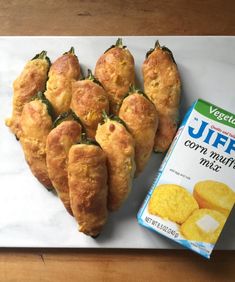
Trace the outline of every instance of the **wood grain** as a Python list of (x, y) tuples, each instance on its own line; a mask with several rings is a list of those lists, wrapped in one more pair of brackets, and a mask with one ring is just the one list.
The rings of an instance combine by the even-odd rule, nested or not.
[(109, 282), (116, 281), (136, 281), (186, 281), (234, 281), (235, 273), (235, 258), (234, 253), (217, 251), (213, 256), (212, 260), (208, 261), (188, 251), (179, 251), (124, 250), (40, 250), (33, 249), (29, 250), (2, 250), (0, 258), (0, 281), (17, 281), (21, 282), (48, 281), (48, 282), (55, 281), (59, 282), (68, 281), (86, 282), (95, 281), (105, 281)]
[(0, 31), (0, 35), (200, 35), (230, 35), (235, 34), (235, 5), (233, 0), (209, 0), (205, 1), (201, 0), (194, 1), (190, 0), (140, 1), (115, 0), (109, 1), (92, 1), (50, 0), (46, 1), (38, 0), (17, 0), (0, 0), (0, 20), (1, 24)]
[[(143, 1), (122, 1), (118, 0), (108, 1), (74, 1), (50, 0), (46, 1), (36, 0), (10, 0), (6, 1), (0, 0), (0, 35), (235, 35), (235, 1), (229, 0), (222, 1), (218, 0), (196, 1), (189, 0)], [(215, 251), (210, 261), (205, 260), (198, 255), (186, 250), (92, 250), (82, 249), (78, 250), (52, 249), (2, 249), (0, 251), (0, 282), (29, 282), (40, 281), (51, 282), (74, 281), (78, 282), (95, 281), (133, 281), (137, 282), (142, 281), (235, 281), (235, 251)]]

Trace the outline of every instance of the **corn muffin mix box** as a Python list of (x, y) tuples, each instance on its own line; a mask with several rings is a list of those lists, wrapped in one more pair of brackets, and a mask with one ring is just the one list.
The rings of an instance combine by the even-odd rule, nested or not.
[(209, 258), (214, 246), (233, 207), (235, 202), (235, 115), (205, 101), (200, 99), (195, 102), (186, 115), (158, 172), (150, 190), (137, 216), (138, 220), (140, 224), (165, 236), (189, 248), (207, 258)]

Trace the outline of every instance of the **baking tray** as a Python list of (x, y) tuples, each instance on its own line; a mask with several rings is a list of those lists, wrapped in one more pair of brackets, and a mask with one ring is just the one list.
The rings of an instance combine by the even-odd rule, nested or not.
[[(115, 43), (117, 37), (0, 37), (0, 175), (0, 247), (53, 247), (98, 248), (138, 248), (161, 249), (175, 249), (180, 248), (177, 244), (140, 226), (137, 222), (136, 215), (153, 180), (163, 158), (163, 154), (153, 154), (144, 172), (134, 181), (131, 194), (128, 199), (120, 210), (110, 214), (108, 221), (101, 235), (96, 240), (78, 232), (77, 223), (65, 210), (59, 199), (52, 193), (43, 188), (39, 182), (32, 175), (24, 159), (23, 153), (19, 143), (4, 124), (4, 119), (10, 116), (12, 99), (12, 83), (19, 74), (27, 61), (42, 50), (47, 50), (52, 61), (69, 49), (74, 46), (84, 74), (89, 67), (93, 71), (96, 62), (100, 55), (111, 45)], [(143, 36), (123, 37), (123, 43), (128, 46), (135, 59), (137, 83), (142, 88), (141, 65), (149, 48), (153, 47), (157, 38), (161, 45), (165, 45), (171, 49), (174, 55), (181, 75), (183, 87), (181, 106), (181, 118), (189, 106), (198, 98), (202, 98), (232, 112), (235, 110), (235, 37), (209, 37), (153, 36), (149, 37)], [(235, 217), (233, 212), (228, 221), (216, 247), (218, 249), (235, 249)]]

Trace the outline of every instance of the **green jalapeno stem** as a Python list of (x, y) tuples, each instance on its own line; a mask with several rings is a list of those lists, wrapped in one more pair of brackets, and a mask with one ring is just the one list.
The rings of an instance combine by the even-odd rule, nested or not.
[(81, 135), (81, 141), (78, 143), (82, 144), (91, 145), (95, 145), (100, 147), (100, 146), (94, 139), (90, 138), (89, 139), (84, 131)]
[(69, 51), (66, 52), (62, 55), (70, 54), (75, 55), (75, 50), (73, 46), (72, 46)]
[(118, 38), (115, 45), (116, 47), (123, 48), (122, 38)]
[(118, 38), (115, 44), (116, 45), (111, 45), (104, 53), (108, 52), (110, 50), (113, 48), (117, 47), (123, 49), (125, 49), (127, 47), (123, 45), (122, 38)]
[(55, 114), (54, 109), (51, 103), (46, 97), (43, 92), (39, 91), (35, 96), (33, 96), (31, 100), (33, 101), (34, 100), (38, 100), (45, 104), (47, 109), (47, 111), (50, 116), (53, 122), (55, 119)]
[(129, 95), (132, 94), (136, 93), (143, 96), (150, 101), (151, 101), (147, 95), (141, 90), (138, 88), (137, 88), (133, 85), (131, 85), (129, 89), (128, 95), (129, 93)]
[(161, 46), (159, 42), (159, 40), (156, 40), (154, 47), (154, 49), (161, 48)]
[(51, 66), (51, 62), (48, 56), (47, 55), (47, 51), (44, 50), (40, 53), (35, 55), (31, 60), (39, 59), (44, 60), (44, 59), (48, 61), (49, 68)]
[(89, 68), (88, 70), (88, 74), (86, 78), (85, 79), (91, 80), (93, 82), (97, 84), (103, 88), (103, 86), (97, 78), (93, 75), (91, 70)]
[(68, 119), (69, 115), (70, 117), (70, 111), (62, 113), (55, 119), (55, 120), (53, 124), (53, 128), (57, 127), (57, 126), (65, 120)]
[(46, 58), (47, 54), (47, 51), (44, 50), (40, 53), (35, 55), (31, 60), (38, 59), (42, 59), (42, 60)]
[(159, 40), (156, 40), (154, 47), (155, 48), (151, 48), (146, 54), (146, 60), (152, 52), (157, 49), (161, 49), (169, 54), (173, 62), (176, 64), (173, 54), (170, 49), (165, 46), (161, 46), (159, 42)]
[(82, 129), (82, 132), (85, 133), (86, 133), (85, 128), (80, 119), (71, 109), (69, 111), (62, 113), (56, 118), (53, 124), (53, 128), (57, 127), (60, 124), (64, 121), (67, 120), (74, 120), (80, 124)]
[(108, 121), (109, 117), (104, 109), (102, 112), (102, 117), (104, 121), (104, 122)]
[(74, 55), (75, 54), (75, 50), (73, 46), (72, 46), (68, 52), (69, 53)]
[(119, 110), (122, 104), (125, 99), (126, 98), (131, 95), (135, 93), (141, 95), (147, 99), (152, 103), (152, 102), (146, 94), (134, 85), (130, 85), (129, 90), (123, 97), (121, 103), (119, 105)]
[(110, 115), (109, 117), (104, 109), (102, 112), (103, 121), (106, 122), (109, 120), (112, 120), (117, 122), (121, 124), (129, 131), (127, 126), (125, 122), (119, 117), (115, 115)]

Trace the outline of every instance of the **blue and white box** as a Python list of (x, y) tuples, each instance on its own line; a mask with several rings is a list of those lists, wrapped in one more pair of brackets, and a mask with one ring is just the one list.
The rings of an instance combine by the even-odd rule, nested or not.
[(192, 250), (207, 258), (209, 258), (227, 219), (235, 203), (235, 115), (210, 103), (200, 99), (195, 102), (186, 115), (180, 127), (148, 193), (137, 215), (138, 222), (143, 226), (167, 237)]

